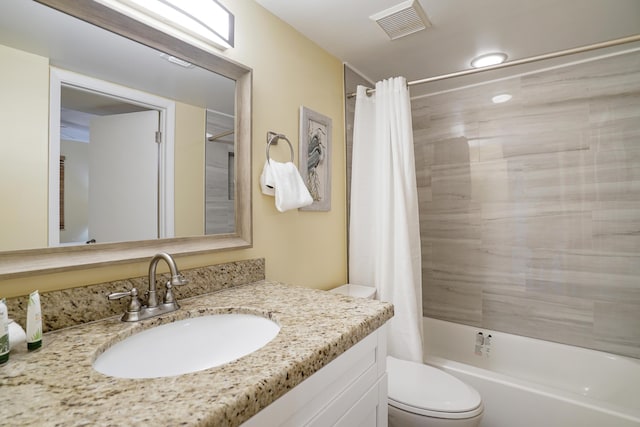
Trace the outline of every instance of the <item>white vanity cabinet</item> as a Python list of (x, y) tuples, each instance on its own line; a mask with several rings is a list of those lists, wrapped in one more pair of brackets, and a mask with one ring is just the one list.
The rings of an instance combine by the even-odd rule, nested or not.
[(386, 326), (383, 326), (371, 334), (277, 400), (243, 424), (243, 427), (285, 426), (296, 427), (304, 426), (323, 427), (331, 426), (354, 427), (387, 426), (387, 417)]

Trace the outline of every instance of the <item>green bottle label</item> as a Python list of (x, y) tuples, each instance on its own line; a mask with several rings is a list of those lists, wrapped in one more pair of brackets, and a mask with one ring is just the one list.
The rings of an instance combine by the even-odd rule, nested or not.
[(8, 361), (9, 355), (9, 336), (10, 335), (6, 334), (1, 337), (0, 338), (0, 364), (6, 363)]
[(39, 341), (29, 342), (27, 344), (28, 351), (32, 351), (37, 349), (41, 347), (42, 343), (42, 340), (37, 340)]

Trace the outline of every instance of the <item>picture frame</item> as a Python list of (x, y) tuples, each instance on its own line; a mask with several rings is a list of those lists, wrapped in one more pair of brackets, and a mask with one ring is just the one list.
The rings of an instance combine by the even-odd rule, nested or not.
[(298, 209), (304, 211), (331, 211), (331, 155), (332, 119), (301, 105), (300, 110), (299, 135), (299, 170), (302, 178), (313, 199), (313, 204)]

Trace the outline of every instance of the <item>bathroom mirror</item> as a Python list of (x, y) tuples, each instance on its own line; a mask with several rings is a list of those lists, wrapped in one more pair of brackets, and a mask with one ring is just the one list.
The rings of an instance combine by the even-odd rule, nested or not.
[[(56, 130), (35, 128), (37, 138), (27, 138), (28, 166), (3, 172), (3, 217), (20, 214), (26, 200), (39, 209), (24, 209), (24, 216), (33, 216), (32, 229), (43, 230), (48, 237), (36, 239), (41, 244), (21, 243), (30, 240), (29, 231), (18, 236), (16, 248), (3, 246), (0, 255), (0, 277), (12, 277), (35, 273), (59, 271), (145, 259), (161, 250), (177, 254), (200, 253), (252, 246), (250, 169), (251, 157), (251, 69), (215, 54), (202, 50), (124, 16), (94, 1), (54, 0), (7, 0), (0, 9), (27, 8), (30, 21), (0, 26), (0, 47), (45, 61), (46, 85), (49, 90), (49, 78), (62, 69), (61, 92), (67, 100), (76, 92), (87, 91), (80, 83), (67, 81), (66, 72), (129, 88), (140, 93), (165, 99), (174, 104), (175, 124), (164, 128), (174, 137), (174, 149), (159, 154), (153, 161), (159, 165), (155, 185), (160, 188), (157, 199), (158, 212), (166, 208), (166, 212), (142, 222), (157, 222), (158, 233), (139, 237), (118, 237), (111, 243), (84, 244), (83, 237), (68, 238), (75, 245), (60, 247), (50, 245), (52, 232), (60, 239), (60, 210), (56, 221), (50, 207), (62, 205), (50, 201), (56, 197), (67, 198), (72, 195), (50, 190), (48, 183), (63, 179), (57, 162), (67, 156), (49, 155), (52, 150), (49, 140)], [(9, 33), (10, 26), (36, 32), (60, 18), (67, 33), (60, 39), (68, 45), (37, 46), (22, 35)], [(40, 104), (50, 98), (49, 92), (37, 92), (37, 84), (14, 88), (13, 100), (33, 99)], [(27, 117), (17, 118), (33, 127), (42, 120), (42, 110), (32, 106)], [(132, 60), (131, 51), (136, 60), (147, 56), (159, 61), (149, 69)], [(206, 174), (221, 177), (219, 189), (203, 182)], [(63, 127), (63, 134), (70, 130), (63, 118), (52, 115), (48, 121)], [(209, 159), (212, 152), (223, 157), (212, 162), (225, 168), (212, 170)], [(2, 239), (10, 240), (11, 224), (5, 223)], [(213, 225), (206, 225), (205, 216), (213, 219), (216, 214), (224, 215), (224, 219), (211, 221)], [(116, 98), (100, 89), (88, 89), (90, 93)], [(99, 40), (116, 37), (116, 44), (100, 45)], [(61, 114), (68, 119), (67, 110), (77, 113), (79, 109), (64, 107)], [(77, 57), (82, 51), (92, 53), (80, 62)], [(137, 181), (135, 173), (127, 181), (131, 187)], [(5, 104), (3, 111), (21, 110)], [(116, 158), (128, 157), (122, 148)], [(32, 192), (32, 182), (43, 184)], [(134, 110), (154, 109), (137, 105)], [(21, 146), (15, 153), (15, 160), (20, 157)], [(114, 211), (127, 211), (126, 205)], [(0, 75), (6, 82), (8, 72)], [(112, 168), (114, 174), (118, 174), (118, 168)], [(3, 168), (9, 164), (5, 157)], [(64, 222), (71, 219), (64, 214)], [(81, 33), (87, 29), (93, 34)]]

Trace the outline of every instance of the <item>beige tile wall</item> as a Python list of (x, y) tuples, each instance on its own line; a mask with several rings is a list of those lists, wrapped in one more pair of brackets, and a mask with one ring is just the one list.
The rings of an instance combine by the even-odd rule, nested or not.
[[(423, 308), (426, 316), (632, 356), (640, 358), (640, 52), (623, 55), (421, 98), (412, 102), (423, 256)], [(492, 95), (509, 91), (514, 98), (505, 104), (492, 104)]]

